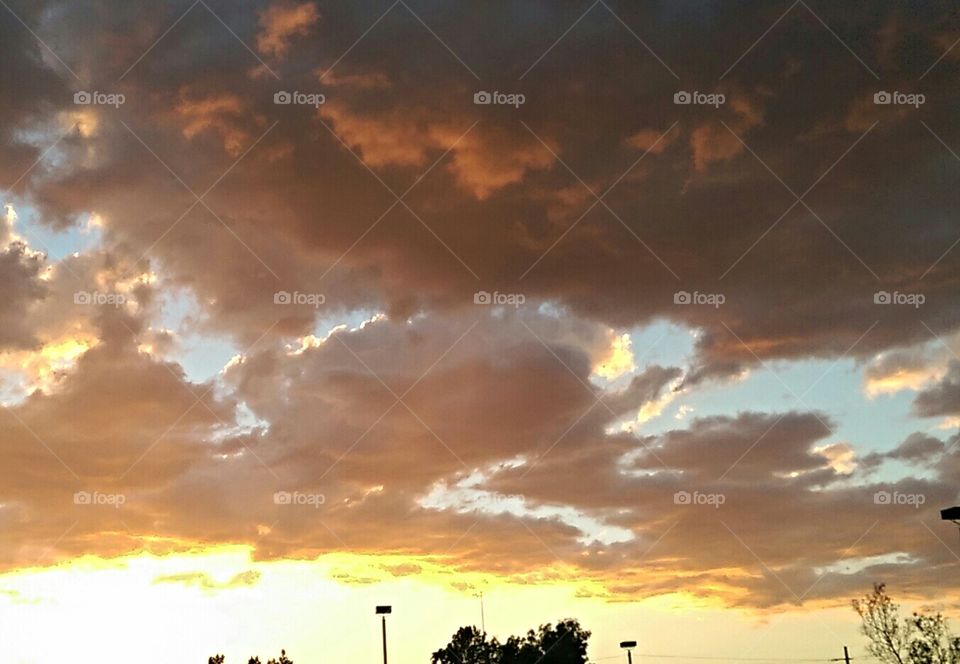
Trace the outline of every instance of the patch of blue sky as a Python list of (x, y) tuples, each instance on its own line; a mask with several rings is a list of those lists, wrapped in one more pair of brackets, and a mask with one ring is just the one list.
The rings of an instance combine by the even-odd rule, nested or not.
[[(617, 391), (628, 386), (633, 377), (641, 373), (651, 365), (687, 367), (693, 355), (694, 335), (686, 328), (664, 320), (659, 320), (648, 325), (627, 330), (631, 341), (631, 348), (634, 358), (635, 370), (611, 380), (596, 374), (591, 375), (591, 382), (607, 391)], [(623, 330), (618, 330), (616, 334), (624, 334)]]
[(636, 328), (629, 330), (635, 363), (641, 373), (645, 366), (656, 364), (663, 366), (679, 366), (684, 367), (688, 365), (693, 355), (695, 338), (691, 330), (667, 321), (660, 320), (641, 328)]
[[(864, 390), (864, 365), (847, 358), (837, 360), (815, 360), (781, 361), (753, 367), (743, 379), (727, 381), (709, 381), (689, 389), (668, 404), (662, 413), (639, 426), (638, 433), (645, 435), (653, 435), (674, 429), (686, 428), (694, 417), (729, 416), (734, 413), (747, 411), (779, 414), (793, 410), (800, 412), (815, 411), (827, 415), (834, 426), (832, 432), (822, 443), (846, 442), (856, 448), (859, 454), (891, 450), (912, 433), (920, 430), (945, 439), (945, 432), (936, 428), (940, 421), (915, 417), (912, 411), (913, 391), (907, 390), (869, 397)], [(695, 338), (689, 329), (664, 321), (659, 321), (644, 327), (630, 330), (636, 370), (630, 374), (605, 385), (608, 389), (621, 389), (631, 378), (652, 364), (689, 368), (693, 355)]]
[(227, 337), (199, 332), (191, 320), (197, 318), (199, 309), (196, 300), (188, 290), (184, 289), (165, 290), (161, 297), (160, 315), (156, 325), (160, 328), (171, 330), (177, 334), (177, 348), (171, 358), (182, 366), (188, 378), (195, 382), (204, 382), (215, 378), (232, 357), (240, 353), (241, 349)]
[(33, 206), (16, 199), (12, 199), (3, 202), (12, 204), (17, 216), (13, 231), (21, 236), (34, 250), (43, 251), (51, 262), (56, 262), (73, 253), (88, 251), (100, 245), (102, 237), (100, 229), (90, 223), (90, 214), (85, 214), (78, 219), (78, 223), (62, 229), (57, 229), (41, 222), (38, 211)]
[(674, 401), (664, 412), (660, 422), (650, 421), (650, 428), (672, 428), (679, 423), (675, 417), (682, 405), (693, 409), (686, 418), (748, 411), (772, 413), (816, 411), (825, 414), (834, 424), (833, 434), (824, 442), (848, 442), (862, 451), (884, 451), (894, 448), (911, 433), (929, 428), (929, 423), (912, 416), (912, 392), (905, 391), (868, 398), (864, 390), (863, 367), (848, 358), (835, 363), (831, 360), (804, 360), (793, 362), (781, 362), (754, 367), (743, 380), (722, 383), (712, 382), (698, 386)]

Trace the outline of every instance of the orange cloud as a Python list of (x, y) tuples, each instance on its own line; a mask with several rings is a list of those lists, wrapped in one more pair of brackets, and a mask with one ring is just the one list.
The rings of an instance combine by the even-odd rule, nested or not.
[(248, 108), (246, 102), (237, 95), (230, 93), (216, 93), (195, 98), (183, 92), (174, 110), (183, 122), (182, 129), (183, 136), (188, 139), (193, 139), (204, 132), (212, 131), (221, 137), (224, 150), (231, 156), (237, 157), (251, 140), (251, 134), (247, 127), (249, 123)]
[[(514, 136), (475, 129), (459, 143), (453, 152), (452, 167), (461, 185), (480, 200), (487, 198), (494, 192), (508, 185), (521, 182), (528, 171), (549, 169), (555, 161), (553, 154), (532, 137), (518, 139)], [(555, 152), (559, 147), (553, 144), (552, 148)]]
[(299, 4), (290, 4), (281, 2), (272, 6), (261, 14), (259, 23), (261, 28), (257, 36), (257, 48), (262, 54), (280, 58), (287, 54), (293, 37), (304, 36), (308, 33), (310, 26), (320, 18), (314, 3), (306, 2)]
[[(428, 154), (451, 150), (450, 167), (460, 185), (478, 199), (484, 199), (505, 186), (522, 181), (527, 171), (549, 168), (555, 160), (552, 153), (531, 136), (519, 136), (497, 128), (476, 127), (468, 132), (469, 124), (431, 118), (424, 114), (401, 110), (375, 116), (363, 116), (346, 109), (342, 104), (332, 103), (321, 108), (321, 115), (332, 121), (336, 131), (347, 144), (358, 150), (365, 163), (374, 168), (393, 166), (424, 166), (427, 162)], [(555, 152), (559, 147), (553, 144), (552, 148)]]
[(650, 129), (644, 129), (637, 132), (626, 139), (627, 144), (644, 152), (648, 151), (654, 154), (662, 154), (666, 149), (671, 144), (678, 134), (677, 132), (670, 132), (665, 136), (662, 131)]
[(733, 92), (727, 96), (726, 108), (734, 112), (734, 118), (727, 122), (729, 129), (718, 121), (708, 121), (693, 130), (690, 137), (690, 144), (693, 151), (694, 168), (699, 172), (704, 170), (713, 162), (730, 159), (744, 150), (741, 139), (745, 140), (744, 135), (748, 130), (762, 123), (762, 113), (756, 104), (743, 94)]

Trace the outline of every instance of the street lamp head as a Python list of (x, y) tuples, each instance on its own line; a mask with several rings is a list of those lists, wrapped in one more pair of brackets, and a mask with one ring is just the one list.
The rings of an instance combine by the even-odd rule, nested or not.
[(637, 646), (637, 641), (633, 640), (629, 640), (631, 641), (624, 641), (620, 642), (620, 647), (626, 649), (633, 648)]
[(957, 507), (953, 507), (941, 510), (941, 516), (942, 520), (955, 521), (953, 522), (960, 521), (960, 506), (955, 506)]
[(376, 607), (376, 614), (380, 615), (381, 614), (392, 614), (392, 607), (388, 605), (380, 605)]

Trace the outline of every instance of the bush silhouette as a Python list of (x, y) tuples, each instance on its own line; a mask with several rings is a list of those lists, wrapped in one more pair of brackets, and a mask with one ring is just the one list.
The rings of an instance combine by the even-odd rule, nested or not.
[[(281, 650), (281, 654), (279, 659), (270, 659), (266, 664), (295, 664), (287, 656), (285, 650)], [(225, 655), (219, 654), (208, 658), (208, 664), (224, 664), (225, 660)], [(259, 657), (250, 657), (247, 664), (261, 664)]]

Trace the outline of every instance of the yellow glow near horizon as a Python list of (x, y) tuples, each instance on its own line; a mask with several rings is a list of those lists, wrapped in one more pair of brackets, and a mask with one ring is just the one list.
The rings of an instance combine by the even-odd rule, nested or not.
[[(42, 664), (67, 661), (121, 662), (133, 657), (146, 664), (205, 662), (208, 656), (221, 651), (234, 664), (257, 653), (264, 662), (285, 647), (296, 663), (378, 661), (380, 626), (372, 612), (374, 604), (393, 604), (395, 613), (388, 619), (392, 663), (427, 664), (430, 652), (444, 645), (459, 626), (481, 623), (478, 592), (483, 591), (487, 631), (501, 638), (567, 617), (576, 617), (592, 632), (591, 655), (594, 659), (615, 653), (618, 638), (637, 637), (649, 652), (668, 652), (677, 647), (676, 639), (695, 622), (704, 640), (682, 644), (684, 653), (736, 652), (744, 638), (756, 639), (759, 630), (770, 628), (777, 637), (770, 639), (771, 654), (787, 645), (794, 653), (821, 655), (832, 652), (834, 637), (824, 633), (811, 608), (765, 612), (728, 609), (704, 587), (702, 598), (673, 592), (640, 601), (611, 596), (597, 585), (570, 581), (519, 583), (488, 574), (454, 571), (438, 559), (393, 555), (328, 554), (314, 560), (253, 561), (249, 546), (223, 546), (162, 555), (144, 553), (113, 559), (85, 556), (47, 568), (22, 569), (0, 576), (0, 624), (6, 629), (4, 649), (13, 664)], [(837, 630), (854, 640), (855, 616), (845, 607), (827, 610), (838, 623)], [(731, 598), (729, 588), (717, 588), (715, 597)]]

